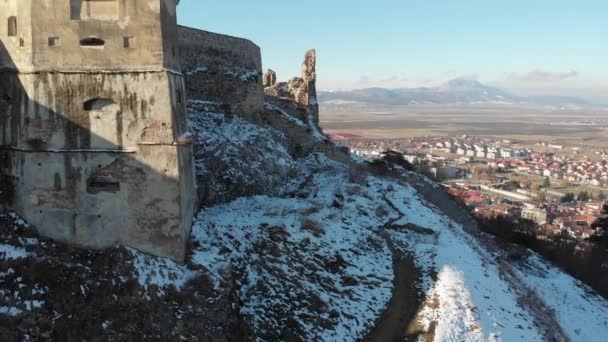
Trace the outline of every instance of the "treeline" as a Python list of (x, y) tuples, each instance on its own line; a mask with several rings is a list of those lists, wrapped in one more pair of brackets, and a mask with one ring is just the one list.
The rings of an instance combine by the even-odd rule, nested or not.
[(603, 201), (607, 199), (606, 194), (602, 191), (599, 192), (594, 195), (587, 191), (582, 191), (577, 194), (576, 196), (574, 193), (570, 192), (565, 195), (562, 199), (562, 203), (567, 203), (572, 202), (576, 200), (583, 202), (587, 202), (591, 200)]
[(520, 220), (514, 221), (502, 216), (490, 218), (475, 218), (482, 230), (497, 237), (501, 242), (512, 243), (524, 246), (538, 253), (548, 260), (568, 273), (591, 287), (602, 296), (608, 299), (608, 235), (606, 234), (596, 236), (588, 240), (579, 240), (563, 235), (551, 236), (546, 239), (539, 239), (535, 233), (536, 227), (534, 222), (526, 220)]

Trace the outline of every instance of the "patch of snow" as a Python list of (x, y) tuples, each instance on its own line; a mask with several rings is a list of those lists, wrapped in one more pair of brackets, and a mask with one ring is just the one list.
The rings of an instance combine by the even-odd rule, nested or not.
[(9, 215), (14, 221), (14, 222), (17, 226), (21, 226), (26, 228), (29, 227), (29, 224), (25, 222), (22, 218), (18, 216), (18, 214), (14, 212), (10, 212)]
[(45, 302), (40, 300), (27, 300), (23, 302), (23, 303), (28, 311), (33, 311), (31, 310), (42, 308)]
[(1, 306), (0, 307), (0, 315), (12, 316), (15, 317), (19, 316), (22, 312), (23, 311), (15, 307)]
[(529, 285), (549, 308), (553, 310), (561, 327), (572, 341), (604, 341), (608, 335), (608, 301), (596, 294), (588, 287), (535, 254), (520, 263), (516, 264), (520, 279)]
[(226, 70), (224, 73), (225, 76), (232, 77), (238, 79), (242, 81), (251, 81), (259, 78), (259, 74), (257, 70), (246, 69), (240, 68), (234, 68), (236, 69)]
[(23, 248), (5, 244), (1, 243), (0, 244), (0, 259), (11, 260), (21, 259), (26, 258), (30, 255), (27, 251), (27, 250)]
[(178, 264), (172, 260), (167, 258), (154, 257), (140, 252), (132, 248), (128, 248), (133, 257), (133, 266), (136, 273), (138, 282), (147, 291), (150, 285), (156, 285), (162, 291), (170, 286), (174, 286), (177, 290), (181, 290), (188, 281), (196, 277), (197, 272), (191, 270), (184, 266)]
[(184, 74), (190, 76), (201, 73), (204, 73), (208, 71), (208, 68), (204, 66), (199, 66), (191, 70), (184, 72)]

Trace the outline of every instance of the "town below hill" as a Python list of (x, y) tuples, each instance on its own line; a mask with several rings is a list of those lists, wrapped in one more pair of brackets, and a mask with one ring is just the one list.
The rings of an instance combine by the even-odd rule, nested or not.
[(547, 258), (596, 289), (605, 296), (608, 295), (608, 277), (600, 275), (605, 274), (606, 246), (608, 231), (605, 222), (608, 212), (608, 154), (603, 150), (586, 149), (579, 146), (566, 146), (540, 141), (533, 145), (512, 141), (484, 139), (470, 136), (450, 137), (428, 137), (404, 139), (366, 139), (359, 137), (350, 137), (346, 134), (334, 134), (331, 138), (350, 147), (352, 153), (364, 159), (381, 159), (400, 154), (405, 162), (414, 170), (440, 182), (452, 199), (470, 212), (483, 230), (511, 243), (522, 244), (542, 254)]

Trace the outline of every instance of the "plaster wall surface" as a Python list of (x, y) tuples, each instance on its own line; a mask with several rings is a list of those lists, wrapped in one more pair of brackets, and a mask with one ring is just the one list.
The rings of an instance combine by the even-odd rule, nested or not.
[[(157, 70), (165, 68), (179, 70), (178, 48), (176, 44), (176, 21), (175, 0), (46, 0), (0, 0), (3, 10), (0, 15), (0, 27), (7, 31), (8, 16), (16, 16), (19, 28), (17, 37), (9, 37), (0, 30), (0, 36), (7, 39), (6, 48), (12, 52), (12, 62), (22, 73), (43, 70), (79, 71), (92, 70)], [(21, 39), (24, 46), (19, 46)], [(9, 66), (6, 62), (3, 67)]]
[[(15, 191), (8, 205), (37, 227), (41, 234), (57, 240), (91, 248), (105, 248), (118, 243), (130, 245), (148, 253), (183, 260), (196, 203), (196, 194), (192, 148), (188, 138), (185, 111), (186, 92), (176, 48), (175, 0), (95, 0), (91, 1), (69, 0), (0, 0), (0, 21), (11, 12), (24, 17), (19, 20), (18, 42), (6, 31), (0, 31), (0, 174), (2, 183), (8, 176)], [(82, 46), (82, 39), (89, 39), (90, 46)], [(28, 11), (32, 22), (28, 28)]]
[[(31, 68), (32, 62), (32, 45), (31, 16), (31, 0), (23, 0), (19, 1), (13, 0), (0, 0), (0, 37), (6, 50), (11, 51), (11, 55), (0, 53), (0, 69), (8, 67), (13, 68), (17, 67), (25, 69)], [(13, 17), (16, 22), (16, 34), (9, 36), (9, 18)]]

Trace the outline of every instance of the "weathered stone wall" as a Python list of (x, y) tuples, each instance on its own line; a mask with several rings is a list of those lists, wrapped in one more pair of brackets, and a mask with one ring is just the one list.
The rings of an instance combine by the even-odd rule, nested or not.
[[(175, 0), (111, 0), (95, 1), (73, 0), (42, 1), (0, 0), (0, 17), (20, 15), (17, 37), (0, 30), (0, 200), (0, 205), (8, 205), (35, 226), (41, 234), (57, 240), (92, 248), (104, 248), (120, 242), (152, 254), (183, 260), (196, 204), (196, 191), (191, 139), (187, 132), (185, 111), (186, 93), (184, 79), (179, 70), (176, 43)], [(82, 37), (103, 39), (103, 45), (81, 46)], [(31, 40), (20, 39), (30, 31)], [(59, 38), (52, 45), (49, 37)], [(28, 27), (28, 10), (31, 19)]]
[[(175, 141), (175, 137), (185, 133), (186, 127), (184, 119), (185, 115), (183, 107), (185, 89), (180, 77), (167, 72), (111, 73), (46, 73), (26, 74), (6, 73), (0, 82), (6, 90), (3, 95), (20, 103), (13, 103), (9, 120), (0, 122), (0, 143), (21, 149), (96, 149), (131, 150), (141, 143), (156, 143), (171, 144)], [(14, 86), (19, 83), (21, 87)]]
[[(8, 42), (4, 46), (11, 51), (12, 62), (22, 72), (41, 70), (118, 70), (179, 69), (179, 60), (177, 52), (175, 0), (108, 0), (98, 1), (70, 0), (37, 1), (25, 0), (0, 0), (0, 37)], [(8, 20), (9, 16), (15, 16), (18, 24), (17, 36), (8, 36)]]
[(181, 77), (168, 73), (148, 73), (100, 74), (48, 74), (3, 75), (1, 90), (18, 83), (9, 97), (13, 99), (7, 119), (0, 123), (4, 158), (3, 173), (12, 176), (16, 195), (10, 206), (37, 227), (41, 234), (57, 240), (93, 248), (105, 248), (117, 243), (127, 244), (149, 253), (183, 259), (196, 199), (192, 173), (193, 166), (191, 145), (181, 145), (176, 143), (186, 130), (184, 113), (180, 104), (184, 99), (178, 99), (172, 89), (184, 89)]
[[(0, 53), (0, 69), (7, 68), (30, 68), (32, 63), (32, 42), (31, 19), (31, 0), (0, 0), (0, 39), (2, 39), (4, 49), (11, 51), (11, 55)], [(9, 35), (10, 18), (14, 18), (16, 22), (14, 35)]]
[(181, 65), (186, 81), (186, 85), (189, 98), (210, 101), (225, 105), (226, 110), (236, 114), (251, 118), (263, 110), (264, 100), (262, 73), (262, 64), (260, 48), (248, 40), (184, 27), (178, 27), (179, 37)]

